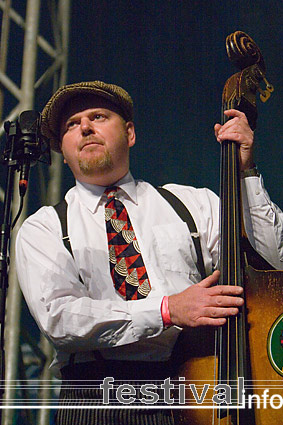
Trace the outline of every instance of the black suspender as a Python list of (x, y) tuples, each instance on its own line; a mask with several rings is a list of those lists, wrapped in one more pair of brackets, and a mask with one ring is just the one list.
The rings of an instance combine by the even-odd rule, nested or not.
[[(61, 225), (63, 237), (62, 239), (65, 247), (70, 253), (74, 258), (73, 253), (69, 238), (68, 232), (67, 219), (67, 203), (64, 198), (62, 201), (54, 206), (54, 208), (58, 215), (61, 223)], [(84, 282), (79, 274), (79, 279), (82, 284)]]
[(62, 231), (63, 237), (62, 239), (64, 244), (66, 248), (71, 254), (73, 257), (73, 254), (68, 234), (67, 217), (67, 203), (65, 199), (63, 199), (63, 200), (54, 206), (54, 208), (56, 211), (59, 217), (61, 224)]
[(192, 238), (195, 248), (197, 256), (197, 261), (196, 265), (202, 279), (206, 278), (206, 273), (203, 258), (201, 247), (199, 234), (196, 225), (190, 212), (180, 199), (170, 191), (162, 187), (158, 187), (157, 190), (168, 202), (179, 216), (187, 225), (191, 234)]
[[(203, 280), (206, 276), (206, 275), (202, 253), (201, 248), (199, 235), (194, 221), (189, 211), (180, 199), (171, 192), (164, 188), (158, 187), (157, 189), (160, 194), (164, 197), (173, 208), (179, 216), (187, 225), (190, 231), (195, 248), (197, 256), (197, 262), (196, 266)], [(67, 203), (64, 198), (60, 203), (56, 204), (54, 207), (59, 217), (61, 223), (63, 238), (63, 242), (66, 248), (71, 254), (73, 257), (73, 254), (68, 234), (67, 217)]]

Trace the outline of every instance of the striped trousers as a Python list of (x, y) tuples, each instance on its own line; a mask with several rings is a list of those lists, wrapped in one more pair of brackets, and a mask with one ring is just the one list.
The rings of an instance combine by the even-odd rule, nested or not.
[[(161, 407), (166, 404), (162, 401), (164, 395), (160, 388), (160, 383), (169, 376), (168, 362), (130, 362), (110, 361), (94, 362), (75, 364), (64, 368), (61, 370), (63, 379), (60, 394), (60, 407), (57, 413), (55, 421), (55, 425), (174, 425), (174, 421), (171, 409)], [(155, 385), (154, 393), (158, 394), (161, 405), (158, 402), (153, 409), (139, 402), (143, 395), (140, 391), (141, 384), (148, 384)], [(136, 401), (131, 404), (131, 408), (124, 408), (125, 405), (117, 400), (117, 390), (119, 386), (126, 384), (133, 387)], [(105, 377), (113, 377), (114, 380), (107, 392), (108, 399), (105, 404), (104, 393), (100, 386)], [(124, 394), (126, 401), (132, 394), (127, 394), (127, 389)], [(135, 403), (138, 404), (139, 408), (135, 408)], [(111, 407), (107, 408), (107, 401)], [(91, 405), (91, 409), (86, 407)]]
[[(102, 409), (94, 407), (95, 403), (92, 403), (92, 409), (84, 408), (74, 408), (59, 409), (56, 415), (55, 425), (59, 425), (174, 425), (174, 421), (171, 409), (138, 409), (104, 408)], [(79, 390), (74, 390), (65, 393), (68, 398), (71, 397), (73, 400), (78, 398), (85, 397), (85, 393), (88, 390), (84, 390), (83, 393)], [(85, 406), (89, 405), (85, 402), (79, 402), (80, 406)], [(95, 395), (91, 389), (91, 396)], [(64, 398), (60, 404), (64, 405)]]

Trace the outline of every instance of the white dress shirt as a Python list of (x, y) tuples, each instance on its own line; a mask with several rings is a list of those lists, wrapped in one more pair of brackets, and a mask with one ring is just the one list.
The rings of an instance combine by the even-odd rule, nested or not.
[[(174, 326), (164, 331), (160, 308), (163, 296), (176, 293), (201, 280), (196, 265), (196, 254), (190, 233), (186, 225), (162, 196), (149, 183), (134, 180), (129, 172), (123, 179), (115, 184), (121, 188), (118, 192), (118, 197), (127, 208), (142, 254), (152, 289), (147, 298), (133, 301), (124, 301), (115, 289), (110, 273), (108, 247), (104, 213), (106, 198), (104, 187), (79, 183), (66, 193), (68, 231), (74, 257), (64, 248), (60, 221), (53, 207), (43, 207), (25, 221), (18, 234), (16, 246), (16, 259), (19, 281), (28, 306), (40, 329), (55, 346), (57, 354), (53, 364), (58, 370), (69, 362), (70, 353), (76, 353), (75, 362), (94, 360), (93, 350), (99, 349), (105, 358), (140, 360), (168, 360), (180, 329)], [(264, 258), (276, 268), (282, 268), (283, 252), (282, 242), (283, 214), (270, 200), (259, 177), (250, 177), (243, 180), (243, 200), (247, 233), (252, 244)], [(206, 272), (210, 274), (218, 259), (219, 200), (210, 190), (172, 184), (164, 185), (184, 202), (193, 216), (199, 232)], [(79, 274), (84, 283), (79, 282)]]

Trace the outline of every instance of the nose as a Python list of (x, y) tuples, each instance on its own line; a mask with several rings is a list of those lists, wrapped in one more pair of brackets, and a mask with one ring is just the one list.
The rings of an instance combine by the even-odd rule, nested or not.
[(81, 120), (80, 124), (81, 130), (83, 135), (87, 135), (93, 133), (94, 133), (94, 129), (92, 125), (92, 121), (87, 117), (82, 117)]

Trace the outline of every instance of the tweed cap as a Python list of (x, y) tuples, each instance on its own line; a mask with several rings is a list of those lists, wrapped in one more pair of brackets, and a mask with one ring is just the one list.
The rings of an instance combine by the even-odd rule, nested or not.
[(41, 131), (42, 135), (49, 139), (51, 148), (60, 153), (60, 121), (64, 108), (71, 98), (87, 94), (91, 94), (105, 98), (118, 107), (118, 109), (121, 115), (127, 122), (133, 120), (133, 102), (129, 94), (122, 88), (113, 84), (109, 84), (99, 81), (95, 81), (91, 82), (83, 82), (62, 86), (52, 96), (42, 111), (42, 118)]

